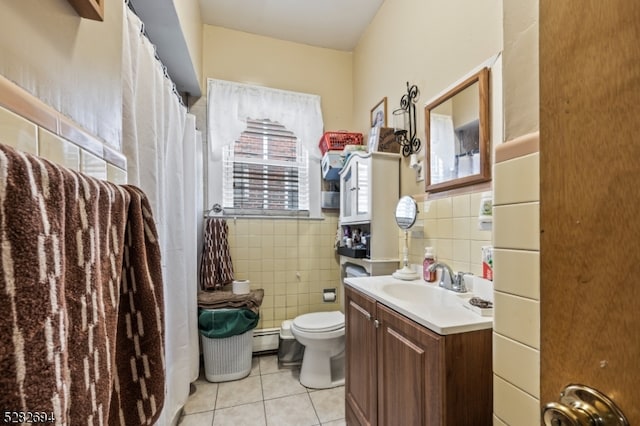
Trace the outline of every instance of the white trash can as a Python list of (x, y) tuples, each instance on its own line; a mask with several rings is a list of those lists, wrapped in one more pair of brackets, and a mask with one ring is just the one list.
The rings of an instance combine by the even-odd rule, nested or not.
[(299, 367), (302, 363), (305, 347), (296, 340), (291, 331), (292, 320), (285, 320), (281, 325), (279, 336), (278, 359), (278, 363), (279, 367), (286, 368)]
[[(208, 337), (208, 335), (216, 335), (216, 333), (208, 333), (216, 330), (207, 330), (204, 332), (200, 328), (200, 334), (205, 367), (205, 375), (207, 380), (211, 382), (221, 382), (235, 380), (243, 378), (250, 375), (252, 360), (253, 328), (243, 333), (227, 337)], [(240, 313), (241, 309), (210, 309), (202, 312), (215, 316), (219, 311), (225, 314), (234, 313)], [(222, 332), (217, 334), (226, 335), (224, 328), (217, 332)], [(203, 326), (200, 322), (201, 317), (199, 313), (199, 327)], [(205, 326), (208, 327), (212, 325), (210, 323)]]
[(210, 338), (201, 335), (204, 359), (206, 379), (211, 382), (221, 382), (235, 380), (248, 376), (251, 370), (253, 329), (242, 334), (225, 338)]

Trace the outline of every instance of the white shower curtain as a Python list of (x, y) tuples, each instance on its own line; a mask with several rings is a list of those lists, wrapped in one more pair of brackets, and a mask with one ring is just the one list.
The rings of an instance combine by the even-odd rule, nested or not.
[(455, 138), (452, 116), (433, 113), (430, 114), (430, 131), (431, 151), (430, 156), (431, 178), (431, 184), (439, 183), (448, 180), (456, 178), (455, 159), (455, 148), (454, 144)]
[(197, 219), (199, 215), (196, 194), (202, 191), (196, 176), (197, 171), (195, 118), (182, 106), (173, 90), (173, 84), (164, 74), (162, 66), (155, 58), (155, 48), (141, 31), (142, 23), (134, 13), (125, 7), (123, 45), (123, 151), (127, 158), (128, 182), (141, 188), (149, 198), (157, 224), (162, 260), (164, 287), (164, 298), (166, 393), (165, 404), (158, 425), (173, 424), (189, 393), (189, 384), (198, 377), (198, 342), (196, 309), (197, 301)]

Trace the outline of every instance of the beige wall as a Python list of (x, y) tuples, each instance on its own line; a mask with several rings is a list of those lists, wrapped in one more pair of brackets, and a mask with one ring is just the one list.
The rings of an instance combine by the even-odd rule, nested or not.
[[(479, 2), (465, 0), (433, 3), (407, 0), (386, 0), (356, 47), (354, 54), (354, 128), (367, 134), (371, 108), (383, 97), (388, 97), (388, 125), (392, 125), (391, 112), (399, 106), (400, 98), (406, 91), (406, 81), (417, 85), (421, 94), (417, 104), (418, 137), (425, 143), (424, 118), (424, 106), (475, 69), (502, 51), (502, 0)], [(421, 206), (424, 219), (424, 237), (412, 237), (410, 243), (410, 263), (421, 265), (426, 245), (433, 246), (439, 259), (450, 264), (454, 269), (480, 273), (481, 257), (480, 247), (491, 243), (491, 232), (477, 230), (477, 216), (480, 194), (476, 193), (438, 200)], [(502, 142), (501, 62), (498, 58), (491, 72), (491, 106), (492, 122), (491, 137), (493, 146)], [(424, 182), (416, 183), (416, 173), (408, 167), (408, 158), (401, 161), (401, 195), (424, 195)]]
[(41, 1), (37, 0), (3, 1), (0, 11), (0, 73), (59, 111), (75, 120), (91, 133), (99, 136), (111, 146), (119, 150), (121, 143), (122, 115), (122, 80), (121, 75), (123, 2), (113, 1), (105, 4), (105, 21), (101, 22), (80, 18), (66, 0)]
[(520, 136), (539, 130), (539, 60), (538, 56), (539, 6), (539, 1), (517, 0), (504, 1), (504, 64), (503, 89), (505, 140), (511, 140)]
[(203, 26), (200, 11), (199, 0), (174, 0), (174, 5), (188, 49), (190, 58), (198, 80), (201, 86), (203, 85), (202, 73), (203, 43)]
[[(265, 292), (258, 328), (279, 327), (282, 321), (308, 312), (340, 309), (339, 303), (323, 303), (322, 289), (341, 287), (338, 259), (333, 247), (338, 221), (337, 211), (324, 211), (325, 220), (242, 219), (229, 219), (229, 241), (236, 279), (250, 279), (252, 288), (263, 288)], [(214, 78), (321, 95), (325, 130), (350, 129), (352, 120), (352, 57), (351, 53), (293, 43), (212, 26), (205, 25), (203, 33), (203, 94), (206, 94), (206, 78)], [(199, 129), (204, 129), (206, 124), (206, 95), (190, 108), (197, 117)]]
[[(353, 128), (368, 134), (370, 110), (383, 96), (388, 98), (388, 116), (399, 107), (400, 98), (406, 91), (406, 81), (417, 85), (421, 93), (417, 104), (418, 136), (424, 143), (424, 105), (430, 100), (478, 66), (502, 50), (502, 0), (492, 0), (480, 2), (469, 0), (456, 0), (444, 2), (431, 2), (407, 0), (386, 0), (354, 50), (354, 115)], [(414, 173), (404, 160), (402, 170), (401, 195), (424, 193), (423, 183), (417, 184)], [(393, 125), (391, 119), (388, 124)]]
[(478, 95), (479, 93), (479, 83), (474, 83), (473, 85), (455, 95), (452, 99), (452, 115), (454, 122), (454, 128), (465, 125), (475, 120), (477, 120), (480, 114), (479, 109)]
[[(428, 100), (437, 96), (502, 50), (502, 0), (494, 0), (480, 4), (467, 0), (459, 0), (436, 5), (406, 0), (387, 0), (360, 41), (353, 54), (302, 45), (205, 25), (203, 47), (203, 78), (212, 77), (322, 95), (325, 130), (348, 129), (368, 133), (370, 109), (384, 97), (388, 97), (388, 124), (392, 125), (390, 117), (405, 90), (407, 81), (418, 85), (422, 93), (417, 105), (419, 137), (424, 141), (423, 107)], [(421, 264), (425, 245), (433, 245), (439, 257), (456, 269), (480, 273), (480, 247), (491, 243), (491, 232), (477, 230), (477, 215), (480, 193), (460, 195), (423, 204), (420, 219), (424, 225), (423, 235), (411, 236), (410, 263)], [(501, 62), (498, 58), (496, 68), (492, 70), (492, 125), (497, 128), (492, 132), (493, 145), (502, 142)], [(266, 312), (263, 326), (276, 325), (295, 311), (303, 313), (317, 303), (318, 291), (307, 304), (305, 289), (301, 301), (294, 305), (292, 296), (286, 300), (291, 303), (282, 308)], [(408, 167), (408, 160), (403, 160), (401, 168), (401, 194), (424, 194), (423, 183), (415, 183), (415, 172)], [(192, 110), (199, 118), (199, 128), (204, 126), (206, 114), (205, 101), (199, 100)], [(236, 257), (250, 249), (246, 245), (230, 242)], [(265, 236), (255, 224), (249, 240), (257, 241)], [(272, 254), (269, 248), (260, 251), (255, 247), (254, 255), (269, 258)], [(267, 293), (266, 304), (275, 303), (276, 294)], [(337, 220), (331, 216), (330, 234), (332, 239)], [(288, 257), (288, 264), (296, 264), (301, 256)], [(271, 271), (262, 271), (267, 274), (261, 285), (269, 284)], [(339, 279), (331, 273), (328, 278), (339, 286)], [(239, 265), (236, 272), (240, 275), (249, 272)], [(331, 270), (338, 265), (334, 260), (330, 260)]]
[(280, 89), (320, 95), (322, 99), (322, 107), (325, 130), (348, 129), (352, 127), (352, 53), (309, 46), (212, 26), (204, 25), (203, 58), (203, 94), (206, 94), (206, 77), (260, 85)]

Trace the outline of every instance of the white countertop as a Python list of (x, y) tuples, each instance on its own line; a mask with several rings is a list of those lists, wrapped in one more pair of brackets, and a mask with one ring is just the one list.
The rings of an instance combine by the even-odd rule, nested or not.
[[(493, 316), (483, 316), (468, 309), (463, 306), (464, 302), (474, 295), (470, 293), (461, 294), (438, 287), (437, 283), (428, 283), (421, 279), (410, 281), (404, 281), (396, 279), (391, 276), (374, 276), (370, 277), (344, 278), (345, 284), (367, 295), (416, 322), (441, 335), (445, 335), (493, 328)], [(394, 290), (398, 290), (399, 295), (393, 296)]]

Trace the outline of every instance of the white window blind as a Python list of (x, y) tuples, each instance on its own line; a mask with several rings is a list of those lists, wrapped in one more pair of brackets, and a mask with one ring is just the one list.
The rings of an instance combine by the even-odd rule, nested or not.
[(246, 128), (235, 142), (224, 147), (222, 151), (223, 205), (225, 212), (240, 215), (300, 215), (307, 216), (309, 212), (309, 160), (307, 151), (298, 140), (296, 136), (282, 125), (268, 119), (254, 120), (247, 120)]

